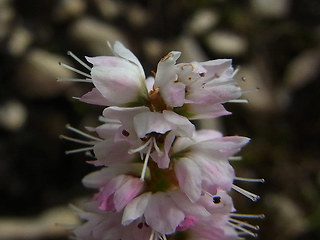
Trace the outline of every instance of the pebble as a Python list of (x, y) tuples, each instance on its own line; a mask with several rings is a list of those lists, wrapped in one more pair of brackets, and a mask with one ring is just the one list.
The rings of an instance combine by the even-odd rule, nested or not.
[(290, 62), (287, 67), (284, 77), (286, 87), (289, 91), (293, 91), (303, 87), (311, 81), (316, 79), (316, 77), (319, 73), (320, 59), (320, 49), (312, 49), (304, 52), (299, 55)]
[(242, 55), (246, 53), (248, 47), (248, 43), (246, 39), (234, 33), (226, 31), (213, 31), (207, 36), (206, 41), (207, 46), (214, 52), (225, 55), (232, 56), (237, 56)]
[(76, 21), (71, 27), (69, 31), (70, 36), (73, 40), (75, 44), (80, 44), (78, 45), (86, 48), (92, 56), (111, 55), (113, 54), (107, 45), (107, 41), (113, 43), (116, 41), (121, 41), (125, 45), (129, 47), (128, 43), (124, 34), (123, 34), (116, 28), (111, 25), (104, 23), (93, 18), (86, 17)]
[(288, 13), (290, 9), (290, 0), (251, 0), (251, 7), (253, 10), (257, 15), (269, 18), (276, 18), (285, 17)]
[(71, 78), (75, 76), (73, 72), (59, 65), (59, 62), (62, 62), (71, 65), (65, 57), (48, 52), (43, 50), (37, 49), (32, 49), (26, 57), (24, 63), (20, 67), (17, 72), (16, 80), (21, 92), (25, 95), (31, 98), (46, 98), (55, 96), (61, 93), (73, 83), (69, 82), (65, 82), (61, 83), (57, 82), (57, 77)]
[(80, 16), (82, 14), (86, 11), (87, 5), (85, 1), (83, 0), (59, 0), (53, 13), (54, 15), (54, 19), (57, 21), (63, 21)]
[(196, 35), (200, 35), (205, 34), (216, 26), (219, 21), (219, 16), (215, 11), (206, 9), (202, 9), (202, 10), (197, 11), (191, 19), (191, 20), (188, 24), (187, 30)]
[(27, 117), (27, 111), (24, 105), (20, 102), (16, 100), (9, 100), (1, 106), (0, 107), (0, 125), (4, 128), (11, 131), (17, 131), (23, 127), (26, 121)]
[(22, 26), (19, 26), (14, 29), (10, 37), (8, 44), (8, 50), (11, 55), (16, 56), (20, 56), (24, 54), (33, 41), (33, 37), (32, 33)]

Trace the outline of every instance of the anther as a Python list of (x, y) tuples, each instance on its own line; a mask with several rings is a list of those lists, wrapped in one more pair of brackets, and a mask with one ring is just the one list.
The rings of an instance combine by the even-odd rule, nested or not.
[(122, 129), (122, 135), (126, 137), (127, 137), (131, 134), (129, 132), (124, 129), (123, 131)]
[(214, 204), (220, 204), (221, 202), (221, 197), (219, 196), (213, 196), (212, 200)]
[(260, 196), (259, 196), (248, 191), (237, 186), (233, 184), (232, 186), (232, 190), (233, 189), (238, 192), (245, 196), (253, 201), (258, 201), (256, 200), (260, 199)]

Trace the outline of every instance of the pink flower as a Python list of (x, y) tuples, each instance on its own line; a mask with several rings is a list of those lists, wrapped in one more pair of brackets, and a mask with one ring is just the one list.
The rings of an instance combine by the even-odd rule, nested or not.
[(104, 168), (99, 171), (94, 172), (90, 174), (83, 178), (83, 183), (86, 187), (95, 188), (99, 189), (99, 193), (95, 194), (94, 199), (99, 203), (99, 209), (107, 211), (115, 211), (119, 212), (133, 199), (143, 190), (144, 183), (141, 179), (126, 174), (135, 172), (133, 167), (139, 168), (139, 165), (135, 164), (122, 165)]
[(151, 239), (150, 237), (152, 234), (152, 229), (146, 225), (143, 219), (138, 219), (127, 226), (124, 226), (121, 224), (122, 212), (107, 212), (99, 210), (97, 205), (95, 202), (91, 202), (85, 205), (85, 209), (79, 212), (80, 217), (86, 221), (83, 225), (78, 226), (74, 231), (75, 239), (82, 240), (99, 240), (103, 239), (108, 240), (116, 240), (120, 239), (125, 240), (157, 240), (158, 238)]
[(192, 202), (198, 201), (203, 191), (207, 191), (213, 194), (215, 194), (218, 188), (226, 190), (230, 190), (235, 176), (233, 168), (228, 162), (228, 158), (240, 150), (250, 139), (243, 137), (222, 137), (219, 132), (211, 130), (201, 130), (196, 132), (192, 138), (181, 137), (177, 139), (172, 148), (172, 153), (171, 158), (174, 159), (174, 168), (181, 190), (185, 192)]
[(143, 69), (139, 61), (132, 52), (123, 46), (120, 42), (116, 42), (113, 47), (109, 45), (113, 51), (115, 56), (108, 56), (92, 57), (94, 58), (86, 57), (87, 61), (93, 64), (91, 71), (91, 78), (95, 88), (90, 92), (81, 97), (81, 101), (94, 104), (112, 106), (137, 106), (144, 105), (147, 101), (148, 95), (145, 83), (145, 77)]
[(159, 168), (169, 168), (170, 159), (168, 155), (172, 144), (176, 136), (182, 136), (191, 137), (194, 132), (194, 125), (186, 118), (171, 111), (163, 111), (162, 113), (152, 112), (146, 107), (122, 108), (124, 107), (109, 107), (104, 110), (103, 114), (106, 118), (118, 120), (121, 124), (115, 134), (114, 141), (116, 142), (121, 141), (125, 141), (129, 143), (132, 150), (131, 153), (139, 152), (143, 154), (150, 154), (153, 160), (158, 164)]
[(155, 88), (159, 88), (160, 93), (167, 106), (173, 107), (175, 111), (191, 119), (215, 118), (224, 115), (231, 114), (220, 104), (240, 97), (242, 93), (240, 87), (236, 86), (237, 81), (233, 79), (235, 73), (231, 65), (231, 60), (227, 59), (212, 60), (205, 62), (197, 62), (176, 64), (176, 61), (179, 57), (181, 53), (176, 51), (172, 51), (159, 62), (154, 85)]
[(176, 229), (185, 227), (190, 228), (192, 224), (190, 220), (187, 224), (188, 218), (191, 220), (191, 215), (194, 220), (198, 217), (203, 217), (211, 215), (204, 207), (192, 203), (181, 191), (169, 191), (167, 192), (158, 192), (153, 194), (149, 192), (143, 194), (136, 198), (127, 205), (124, 211), (122, 222), (123, 225), (127, 225), (137, 219), (143, 217), (148, 225), (155, 231), (163, 235), (175, 233)]

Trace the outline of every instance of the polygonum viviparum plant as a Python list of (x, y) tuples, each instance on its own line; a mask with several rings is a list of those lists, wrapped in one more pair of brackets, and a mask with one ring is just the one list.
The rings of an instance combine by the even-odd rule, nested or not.
[(236, 155), (249, 141), (247, 137), (231, 136), (226, 137), (216, 130), (197, 130), (190, 120), (201, 119), (211, 119), (230, 114), (222, 104), (228, 102), (247, 102), (239, 98), (243, 93), (235, 76), (237, 72), (233, 69), (231, 59), (221, 59), (202, 62), (176, 63), (181, 54), (178, 50), (170, 52), (158, 62), (157, 70), (153, 77), (146, 78), (143, 68), (134, 54), (117, 41), (113, 46), (109, 45), (115, 56), (86, 57), (92, 68), (70, 52), (67, 53), (91, 72), (86, 73), (62, 63), (61, 65), (86, 77), (82, 79), (70, 79), (60, 78), (59, 81), (90, 82), (93, 86), (92, 90), (78, 99), (83, 102), (105, 106), (100, 119), (103, 124), (94, 128), (86, 128), (94, 134), (85, 133), (68, 125), (67, 128), (85, 139), (62, 136), (62, 138), (87, 146), (66, 152), (73, 153), (92, 151), (95, 159), (88, 162), (100, 168), (83, 178), (83, 183), (86, 187), (96, 189), (97, 193), (78, 212), (84, 223), (73, 230), (73, 238), (80, 240), (162, 240), (179, 235), (179, 239), (224, 240), (241, 239), (247, 235), (255, 236), (259, 227), (240, 219), (260, 218), (264, 216), (236, 213), (231, 197), (227, 194), (232, 189), (255, 201), (260, 197), (234, 184), (235, 181), (261, 182), (265, 180), (236, 177), (234, 170), (229, 161), (239, 159)]

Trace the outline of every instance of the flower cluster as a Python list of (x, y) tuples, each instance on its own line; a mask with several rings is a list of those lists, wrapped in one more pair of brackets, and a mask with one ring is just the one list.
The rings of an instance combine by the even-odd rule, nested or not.
[(196, 130), (194, 125), (190, 120), (215, 118), (230, 114), (222, 104), (228, 102), (241, 102), (242, 91), (235, 76), (235, 72), (229, 59), (221, 59), (204, 62), (176, 63), (181, 53), (174, 50), (160, 60), (153, 77), (146, 78), (143, 68), (136, 56), (118, 41), (113, 46), (109, 45), (115, 56), (86, 57), (86, 60), (94, 66), (89, 66), (70, 52), (71, 56), (90, 71), (90, 75), (62, 63), (61, 65), (86, 77), (85, 79), (59, 79), (63, 81), (91, 82), (94, 86), (92, 90), (78, 99), (83, 102), (105, 106), (101, 117), (102, 125), (87, 130), (96, 133), (97, 137), (67, 126), (67, 128), (87, 138), (84, 140), (63, 136), (64, 139), (89, 146), (66, 152), (71, 153), (86, 151), (93, 153), (94, 159), (88, 162), (100, 168), (82, 179), (86, 187), (96, 189), (97, 192), (79, 213), (86, 222), (74, 230), (74, 237), (79, 240), (162, 240), (167, 239), (168, 235), (179, 234), (191, 239), (225, 240), (238, 239), (246, 235), (257, 236), (254, 232), (258, 227), (238, 219), (244, 218), (261, 217), (263, 215), (249, 215), (236, 213), (232, 200), (228, 193), (232, 188), (255, 201), (258, 196), (245, 190), (234, 184), (236, 180), (262, 182), (262, 179), (249, 179), (237, 177), (229, 161), (238, 157), (234, 156), (250, 140), (245, 137), (234, 136), (224, 137), (220, 132), (213, 130)]

